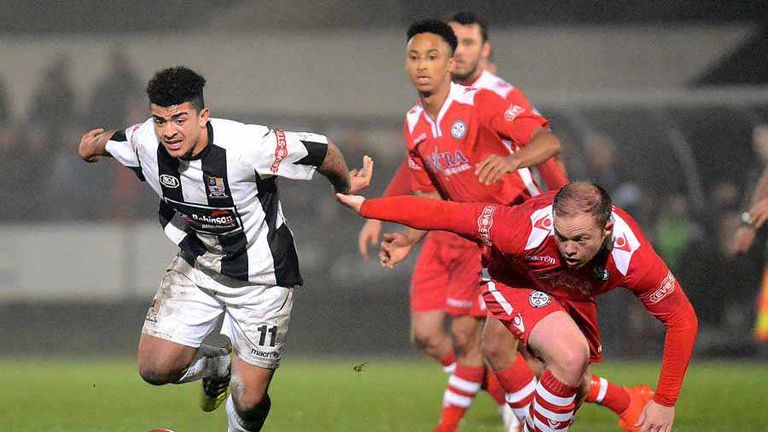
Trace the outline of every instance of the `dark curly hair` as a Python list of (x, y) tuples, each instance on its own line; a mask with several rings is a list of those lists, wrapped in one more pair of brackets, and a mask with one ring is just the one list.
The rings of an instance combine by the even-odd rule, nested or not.
[(445, 40), (451, 48), (451, 53), (455, 52), (458, 42), (454, 32), (448, 24), (442, 21), (433, 19), (425, 19), (414, 23), (410, 26), (407, 32), (407, 41), (410, 41), (415, 35), (425, 33), (431, 33), (439, 36)]
[(150, 103), (164, 107), (181, 104), (187, 101), (199, 111), (205, 107), (203, 95), (203, 88), (206, 82), (205, 78), (185, 66), (178, 66), (158, 71), (148, 83), (146, 90)]

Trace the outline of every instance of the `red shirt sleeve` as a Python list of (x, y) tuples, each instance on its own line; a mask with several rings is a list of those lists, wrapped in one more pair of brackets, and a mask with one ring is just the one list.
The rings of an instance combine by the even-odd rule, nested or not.
[(540, 174), (549, 191), (556, 191), (570, 182), (564, 169), (555, 157), (553, 157), (542, 163), (536, 167), (539, 171)]
[(516, 146), (524, 146), (528, 144), (531, 136), (536, 129), (548, 127), (549, 121), (534, 112), (529, 103), (522, 105), (508, 101), (491, 91), (482, 89), (477, 91), (474, 99), (480, 122), (488, 126), (504, 139), (511, 140)]
[(403, 195), (407, 195), (412, 192), (411, 185), (411, 177), (408, 166), (408, 157), (406, 156), (401, 163), (390, 181), (382, 196), (386, 197)]
[(659, 404), (672, 407), (676, 404), (692, 354), (698, 327), (697, 317), (693, 308), (679, 283), (663, 261), (647, 243), (636, 252), (639, 256), (634, 257), (627, 279), (627, 288), (633, 291), (651, 315), (663, 322), (666, 327), (666, 334), (660, 375), (654, 399)]
[[(567, 175), (562, 165), (558, 162), (556, 158), (551, 158), (536, 167), (540, 174), (543, 181), (546, 185), (549, 191), (554, 191), (558, 190), (569, 182)], [(506, 99), (509, 103), (520, 106), (524, 109), (537, 115), (541, 115), (530, 102), (522, 90), (514, 88), (507, 94)]]
[(439, 230), (452, 232), (468, 239), (491, 246), (504, 253), (517, 253), (525, 232), (519, 228), (526, 226), (527, 220), (518, 207), (510, 207), (497, 204), (475, 203), (462, 203), (430, 198), (410, 196), (399, 196), (386, 198), (369, 199), (364, 202), (359, 213), (366, 218), (392, 222), (423, 230)]

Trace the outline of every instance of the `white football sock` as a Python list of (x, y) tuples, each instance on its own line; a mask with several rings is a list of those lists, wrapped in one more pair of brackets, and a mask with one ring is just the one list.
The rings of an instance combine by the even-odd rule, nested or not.
[(198, 358), (192, 362), (183, 375), (177, 382), (180, 384), (194, 381), (211, 376), (224, 376), (228, 371), (230, 360), (229, 354), (226, 348), (221, 348), (205, 345), (201, 345), (198, 351)]

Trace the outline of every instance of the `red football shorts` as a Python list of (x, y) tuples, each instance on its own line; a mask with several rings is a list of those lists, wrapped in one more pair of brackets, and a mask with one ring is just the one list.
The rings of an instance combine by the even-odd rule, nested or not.
[(489, 312), (503, 323), (523, 344), (527, 346), (530, 333), (537, 323), (550, 314), (559, 311), (564, 311), (573, 319), (587, 340), (590, 352), (590, 362), (595, 363), (602, 361), (602, 352), (601, 339), (597, 319), (597, 310), (595, 302), (580, 302), (554, 297), (543, 292), (527, 288), (512, 288), (499, 282), (491, 281), (486, 284), (486, 289), (483, 296)]
[(479, 245), (451, 233), (436, 231), (428, 234), (423, 244), (412, 275), (410, 295), (411, 312), (442, 310), (454, 316), (468, 315), (482, 317), (486, 316), (487, 312), (482, 297), (483, 288), (480, 281), (481, 255)]

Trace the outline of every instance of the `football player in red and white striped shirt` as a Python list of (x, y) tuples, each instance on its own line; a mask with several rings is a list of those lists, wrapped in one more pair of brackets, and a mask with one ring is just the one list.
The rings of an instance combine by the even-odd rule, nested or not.
[(579, 398), (589, 391), (589, 363), (600, 362), (602, 355), (596, 308), (595, 297), (620, 287), (630, 290), (653, 316), (663, 322), (667, 329), (660, 375), (655, 395), (645, 406), (635, 426), (642, 432), (670, 432), (674, 420), (675, 407), (690, 360), (697, 331), (697, 316), (679, 283), (645, 237), (634, 219), (623, 210), (612, 206), (609, 195), (595, 184), (579, 182), (566, 185), (557, 193), (543, 194), (514, 207), (496, 204), (456, 203), (412, 197), (398, 197), (366, 200), (362, 197), (337, 195), (342, 202), (365, 217), (403, 224), (419, 229), (451, 231), (487, 247), (483, 262), (484, 299), (490, 312), (505, 325), (512, 334), (544, 363), (545, 369), (535, 388), (535, 394), (530, 403), (526, 427), (530, 431), (567, 431), (578, 408)]

